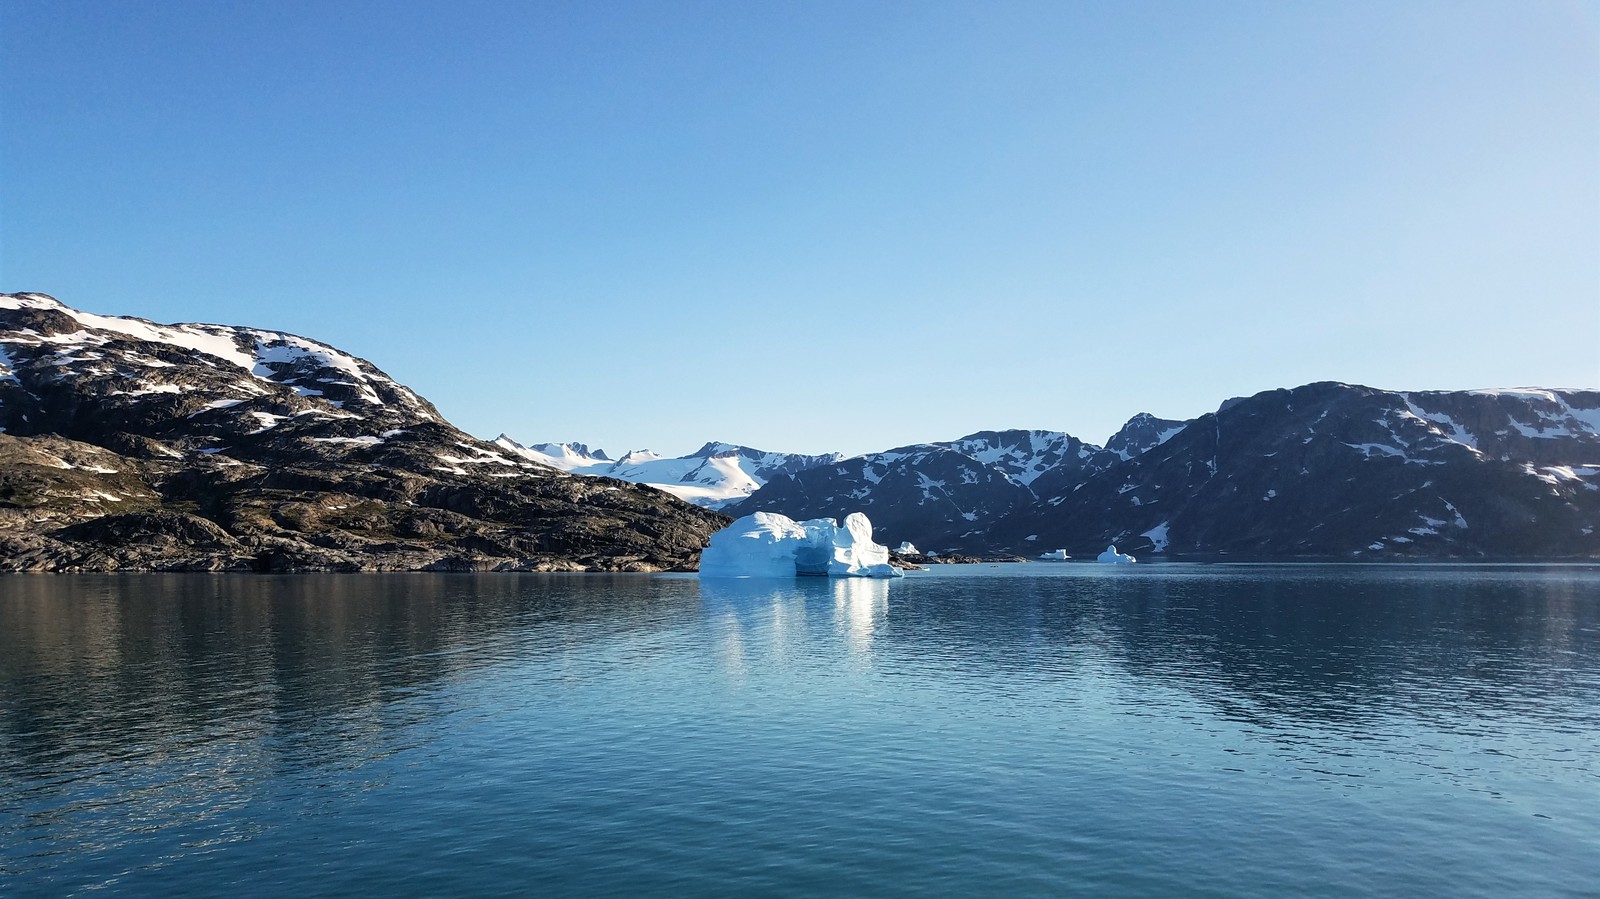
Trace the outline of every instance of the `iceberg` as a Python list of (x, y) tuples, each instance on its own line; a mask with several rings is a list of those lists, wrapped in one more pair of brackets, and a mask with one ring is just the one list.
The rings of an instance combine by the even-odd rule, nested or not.
[(758, 512), (739, 519), (711, 536), (709, 546), (701, 553), (700, 578), (789, 578), (800, 576), (895, 578), (904, 574), (889, 564), (888, 548), (871, 541), (873, 527), (869, 519), (859, 511), (846, 517), (842, 527), (833, 518), (797, 522), (778, 513)]
[(1102, 563), (1115, 564), (1131, 564), (1136, 562), (1135, 557), (1118, 552), (1115, 546), (1111, 545), (1103, 552), (1097, 556), (1097, 561)]
[(1070, 558), (1065, 549), (1057, 549), (1057, 550), (1047, 552), (1038, 556), (1039, 560), (1064, 561)]
[(922, 555), (921, 551), (912, 543), (908, 541), (904, 541), (893, 551), (902, 555)]

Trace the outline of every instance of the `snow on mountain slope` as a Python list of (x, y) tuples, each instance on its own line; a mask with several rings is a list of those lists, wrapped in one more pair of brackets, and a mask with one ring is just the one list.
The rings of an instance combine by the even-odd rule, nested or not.
[[(441, 421), (434, 407), (366, 361), (316, 341), (282, 332), (212, 324), (159, 325), (142, 319), (101, 315), (79, 311), (42, 294), (0, 295), (0, 310), (9, 310), (20, 327), (7, 333), (0, 344), (8, 360), (19, 350), (28, 349), (36, 358), (48, 349), (50, 365), (64, 372), (107, 374), (115, 370), (124, 381), (122, 394), (135, 395), (177, 392), (182, 385), (170, 384), (170, 370), (181, 365), (191, 370), (198, 360), (208, 360), (219, 377), (233, 380), (227, 391), (241, 402), (270, 392), (268, 385), (286, 385), (301, 397), (318, 397), (340, 410), (346, 406), (389, 407), (403, 417), (425, 421)], [(311, 414), (338, 414), (320, 407)]]
[(631, 451), (615, 461), (581, 443), (541, 444), (526, 446), (503, 434), (494, 441), (500, 447), (523, 458), (570, 473), (593, 476), (604, 476), (655, 487), (698, 505), (714, 508), (746, 498), (776, 476), (840, 460), (840, 454), (810, 455), (769, 452), (732, 444), (711, 441), (692, 454), (678, 457), (665, 457), (648, 450)]
[(1163, 444), (1183, 430), (1188, 422), (1159, 419), (1148, 413), (1139, 413), (1130, 419), (1107, 443), (1105, 449), (1116, 455), (1119, 460), (1126, 461), (1150, 449)]
[(531, 461), (569, 473), (595, 476), (602, 475), (615, 463), (600, 450), (592, 451), (583, 443), (543, 443), (524, 446), (503, 433), (493, 442), (505, 449)]
[(1063, 432), (1032, 430), (980, 431), (954, 441), (927, 444), (953, 450), (984, 464), (992, 466), (1020, 485), (1029, 485), (1043, 473), (1062, 466), (1075, 467), (1086, 463), (1101, 450)]

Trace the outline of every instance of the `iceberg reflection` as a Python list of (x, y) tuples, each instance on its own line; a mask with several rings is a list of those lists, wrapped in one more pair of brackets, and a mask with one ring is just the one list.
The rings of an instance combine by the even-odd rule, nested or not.
[(883, 580), (853, 579), (835, 579), (831, 583), (835, 609), (835, 624), (837, 629), (848, 637), (851, 649), (860, 653), (870, 653), (874, 633), (888, 614), (889, 583)]
[(770, 580), (748, 580), (726, 579), (699, 581), (703, 617), (716, 623), (717, 640), (730, 671), (743, 672), (747, 664), (759, 664), (755, 656), (763, 652), (758, 647), (766, 646), (765, 654), (778, 661), (804, 649), (811, 631), (827, 619), (814, 619), (808, 624), (808, 612), (817, 612), (831, 599), (834, 632), (845, 639), (846, 650), (852, 654), (867, 654), (888, 613), (889, 581), (863, 578), (802, 578), (780, 584)]
[(802, 582), (762, 580), (720, 579), (699, 582), (702, 613), (708, 620), (715, 621), (723, 658), (730, 673), (741, 676), (745, 675), (750, 652), (760, 656), (763, 642), (769, 647), (767, 652), (774, 659), (786, 659), (793, 648), (802, 646), (806, 639), (806, 601), (811, 578)]

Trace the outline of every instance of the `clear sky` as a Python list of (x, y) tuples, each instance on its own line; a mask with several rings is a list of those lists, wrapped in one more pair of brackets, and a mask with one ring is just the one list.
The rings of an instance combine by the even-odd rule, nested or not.
[(1600, 5), (1582, 0), (1317, 2), (462, 2), (238, 2), (7, 0), (0, 5), (0, 291), (37, 290), (95, 312), (268, 327), (314, 336), (374, 361), (472, 433), (683, 453), (712, 438), (779, 450), (861, 452), (1006, 426), (1059, 429), (1099, 443), (1136, 411), (1191, 418), (1234, 396), (1327, 378), (1402, 389), (1600, 385)]

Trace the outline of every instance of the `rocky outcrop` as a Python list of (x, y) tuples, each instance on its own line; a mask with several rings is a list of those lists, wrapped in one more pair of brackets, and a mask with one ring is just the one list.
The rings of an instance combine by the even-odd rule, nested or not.
[(649, 488), (604, 478), (576, 478), (509, 455), (450, 426), (432, 405), (364, 360), (295, 335), (217, 325), (163, 325), (78, 312), (40, 294), (0, 296), (0, 570), (77, 571), (150, 570), (571, 570), (648, 571), (691, 567), (708, 537), (729, 519)]

